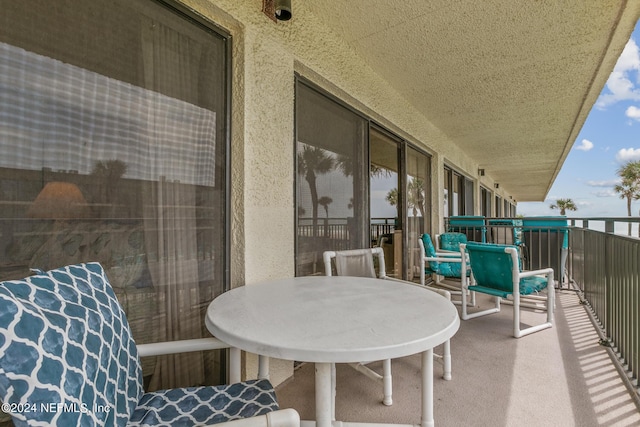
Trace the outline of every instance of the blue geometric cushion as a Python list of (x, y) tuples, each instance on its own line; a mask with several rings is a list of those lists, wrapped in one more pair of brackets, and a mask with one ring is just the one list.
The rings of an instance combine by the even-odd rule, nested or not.
[(268, 380), (255, 380), (229, 385), (175, 389), (153, 392), (144, 394), (130, 421), (129, 426), (157, 426), (188, 427), (200, 425), (207, 425), (265, 414), (278, 409), (275, 392)]
[(38, 421), (43, 425), (73, 426), (96, 425), (125, 425), (143, 393), (142, 376), (137, 350), (125, 316), (100, 264), (90, 263), (64, 267), (19, 280), (0, 282), (0, 356), (0, 400), (22, 410), (12, 412), (14, 424), (19, 426)]

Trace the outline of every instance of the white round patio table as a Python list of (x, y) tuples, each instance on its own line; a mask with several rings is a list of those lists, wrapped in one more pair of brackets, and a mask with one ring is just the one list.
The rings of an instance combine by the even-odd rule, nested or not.
[(232, 346), (259, 355), (295, 361), (312, 362), (316, 364), (316, 426), (327, 427), (332, 425), (332, 393), (331, 364), (336, 363), (351, 363), (389, 359), (422, 353), (422, 427), (433, 426), (433, 347), (443, 343), (455, 334), (460, 324), (458, 313), (453, 304), (442, 296), (417, 285), (390, 280), (343, 276), (312, 276), (282, 279), (239, 287), (218, 296), (209, 306), (206, 318), (206, 326), (213, 335)]

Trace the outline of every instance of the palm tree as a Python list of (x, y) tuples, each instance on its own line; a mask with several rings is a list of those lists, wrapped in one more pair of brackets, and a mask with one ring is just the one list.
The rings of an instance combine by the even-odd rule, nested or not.
[[(632, 201), (640, 199), (640, 161), (630, 161), (621, 167), (616, 173), (622, 178), (622, 182), (614, 187), (614, 191), (620, 194), (620, 198), (627, 200), (627, 210), (628, 216), (632, 216), (631, 205)], [(632, 225), (630, 221), (628, 224), (628, 235), (631, 236), (632, 232)], [(640, 235), (640, 227), (639, 229), (639, 237)]]
[(398, 203), (398, 189), (396, 188), (392, 188), (387, 194), (385, 200), (392, 206), (396, 206)]
[(354, 171), (353, 168), (353, 161), (352, 157), (344, 155), (338, 155), (335, 160), (335, 164), (336, 168), (340, 170), (346, 177), (352, 176)]
[(577, 210), (577, 206), (575, 204), (572, 199), (568, 198), (569, 199), (558, 199), (555, 203), (550, 206), (551, 209), (559, 209), (560, 211), (560, 215), (566, 215), (567, 210), (571, 211), (575, 211)]
[(332, 203), (333, 202), (332, 198), (331, 198), (327, 196), (323, 196), (318, 199), (318, 204), (323, 206), (324, 207), (326, 216), (324, 220), (324, 233), (325, 237), (329, 237), (330, 236), (329, 229), (328, 206), (328, 205)]
[(334, 158), (325, 150), (321, 148), (305, 145), (302, 152), (298, 153), (297, 159), (298, 167), (298, 173), (303, 176), (309, 185), (312, 207), (313, 235), (317, 237), (318, 206), (319, 204), (317, 189), (317, 176), (327, 173), (334, 169)]
[[(414, 217), (418, 216), (418, 213), (424, 217), (425, 204), (424, 189), (424, 181), (418, 178), (415, 178), (410, 181), (407, 186), (407, 208), (412, 209), (412, 213)], [(398, 203), (398, 188), (393, 188), (387, 193), (386, 200), (392, 206), (396, 206)]]
[(418, 178), (414, 178), (409, 182), (407, 187), (408, 207), (412, 208), (414, 217), (418, 216), (418, 212), (424, 217), (425, 204), (424, 183), (422, 179)]
[(331, 198), (327, 196), (323, 196), (319, 198), (318, 203), (318, 204), (323, 206), (325, 210), (326, 216), (328, 219), (328, 205), (332, 203), (333, 202), (332, 198)]

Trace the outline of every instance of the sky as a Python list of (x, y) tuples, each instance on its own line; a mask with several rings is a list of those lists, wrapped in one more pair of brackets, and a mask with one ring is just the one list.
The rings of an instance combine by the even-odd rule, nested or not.
[[(559, 211), (550, 209), (550, 205), (560, 198), (571, 198), (579, 209), (574, 212), (567, 212), (567, 216), (582, 217), (616, 217), (627, 216), (626, 199), (621, 199), (612, 187), (620, 181), (616, 171), (628, 161), (640, 161), (640, 21), (633, 32), (604, 88), (589, 115), (544, 202), (518, 202), (517, 213), (525, 216), (544, 215), (558, 215)], [(640, 201), (634, 201), (632, 205), (632, 215), (639, 215)]]

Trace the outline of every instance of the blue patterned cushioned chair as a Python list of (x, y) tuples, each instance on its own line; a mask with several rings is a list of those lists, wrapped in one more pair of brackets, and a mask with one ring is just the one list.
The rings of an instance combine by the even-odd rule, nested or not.
[[(439, 286), (449, 289), (452, 295), (460, 295), (462, 291), (462, 266), (459, 246), (449, 246), (455, 248), (455, 252), (441, 252), (436, 250), (429, 234), (424, 233), (419, 240), (421, 254), (420, 259), (420, 284), (426, 286), (426, 275), (434, 275), (436, 284)], [(455, 285), (443, 282), (443, 279), (456, 279), (456, 281), (460, 281), (460, 285)], [(475, 295), (472, 291), (470, 295), (471, 299), (470, 304), (475, 306)], [(469, 270), (465, 269), (464, 279), (468, 278), (470, 274)], [(466, 235), (459, 233), (449, 233), (452, 234), (461, 234), (466, 240)], [(462, 303), (459, 301), (452, 301), (458, 305)]]
[[(243, 426), (299, 426), (299, 417), (293, 409), (279, 410), (274, 391), (268, 380), (238, 382), (230, 385), (193, 387), (144, 393), (139, 352), (150, 355), (192, 351), (229, 347), (215, 338), (151, 344), (136, 346), (125, 315), (99, 263), (90, 263), (69, 266), (37, 274), (28, 278), (0, 283), (0, 371), (0, 399), (9, 409), (15, 426), (43, 425), (60, 426), (196, 426), (220, 423)], [(231, 375), (239, 378), (239, 371)]]
[[(513, 336), (517, 338), (548, 328), (552, 327), (555, 292), (554, 273), (552, 268), (530, 271), (521, 271), (520, 260), (517, 248), (514, 246), (471, 242), (460, 246), (460, 254), (468, 254), (468, 260), (475, 283), (471, 284), (464, 282), (464, 287), (472, 291), (483, 293), (495, 297), (495, 304), (494, 308), (468, 314), (465, 302), (466, 292), (462, 292), (462, 319), (464, 320), (495, 313), (500, 311), (501, 299), (510, 299), (513, 304)], [(546, 289), (545, 307), (546, 313), (546, 322), (523, 329), (520, 325), (520, 318), (521, 298), (530, 295), (536, 295)], [(465, 256), (462, 260), (463, 269), (468, 264)]]

